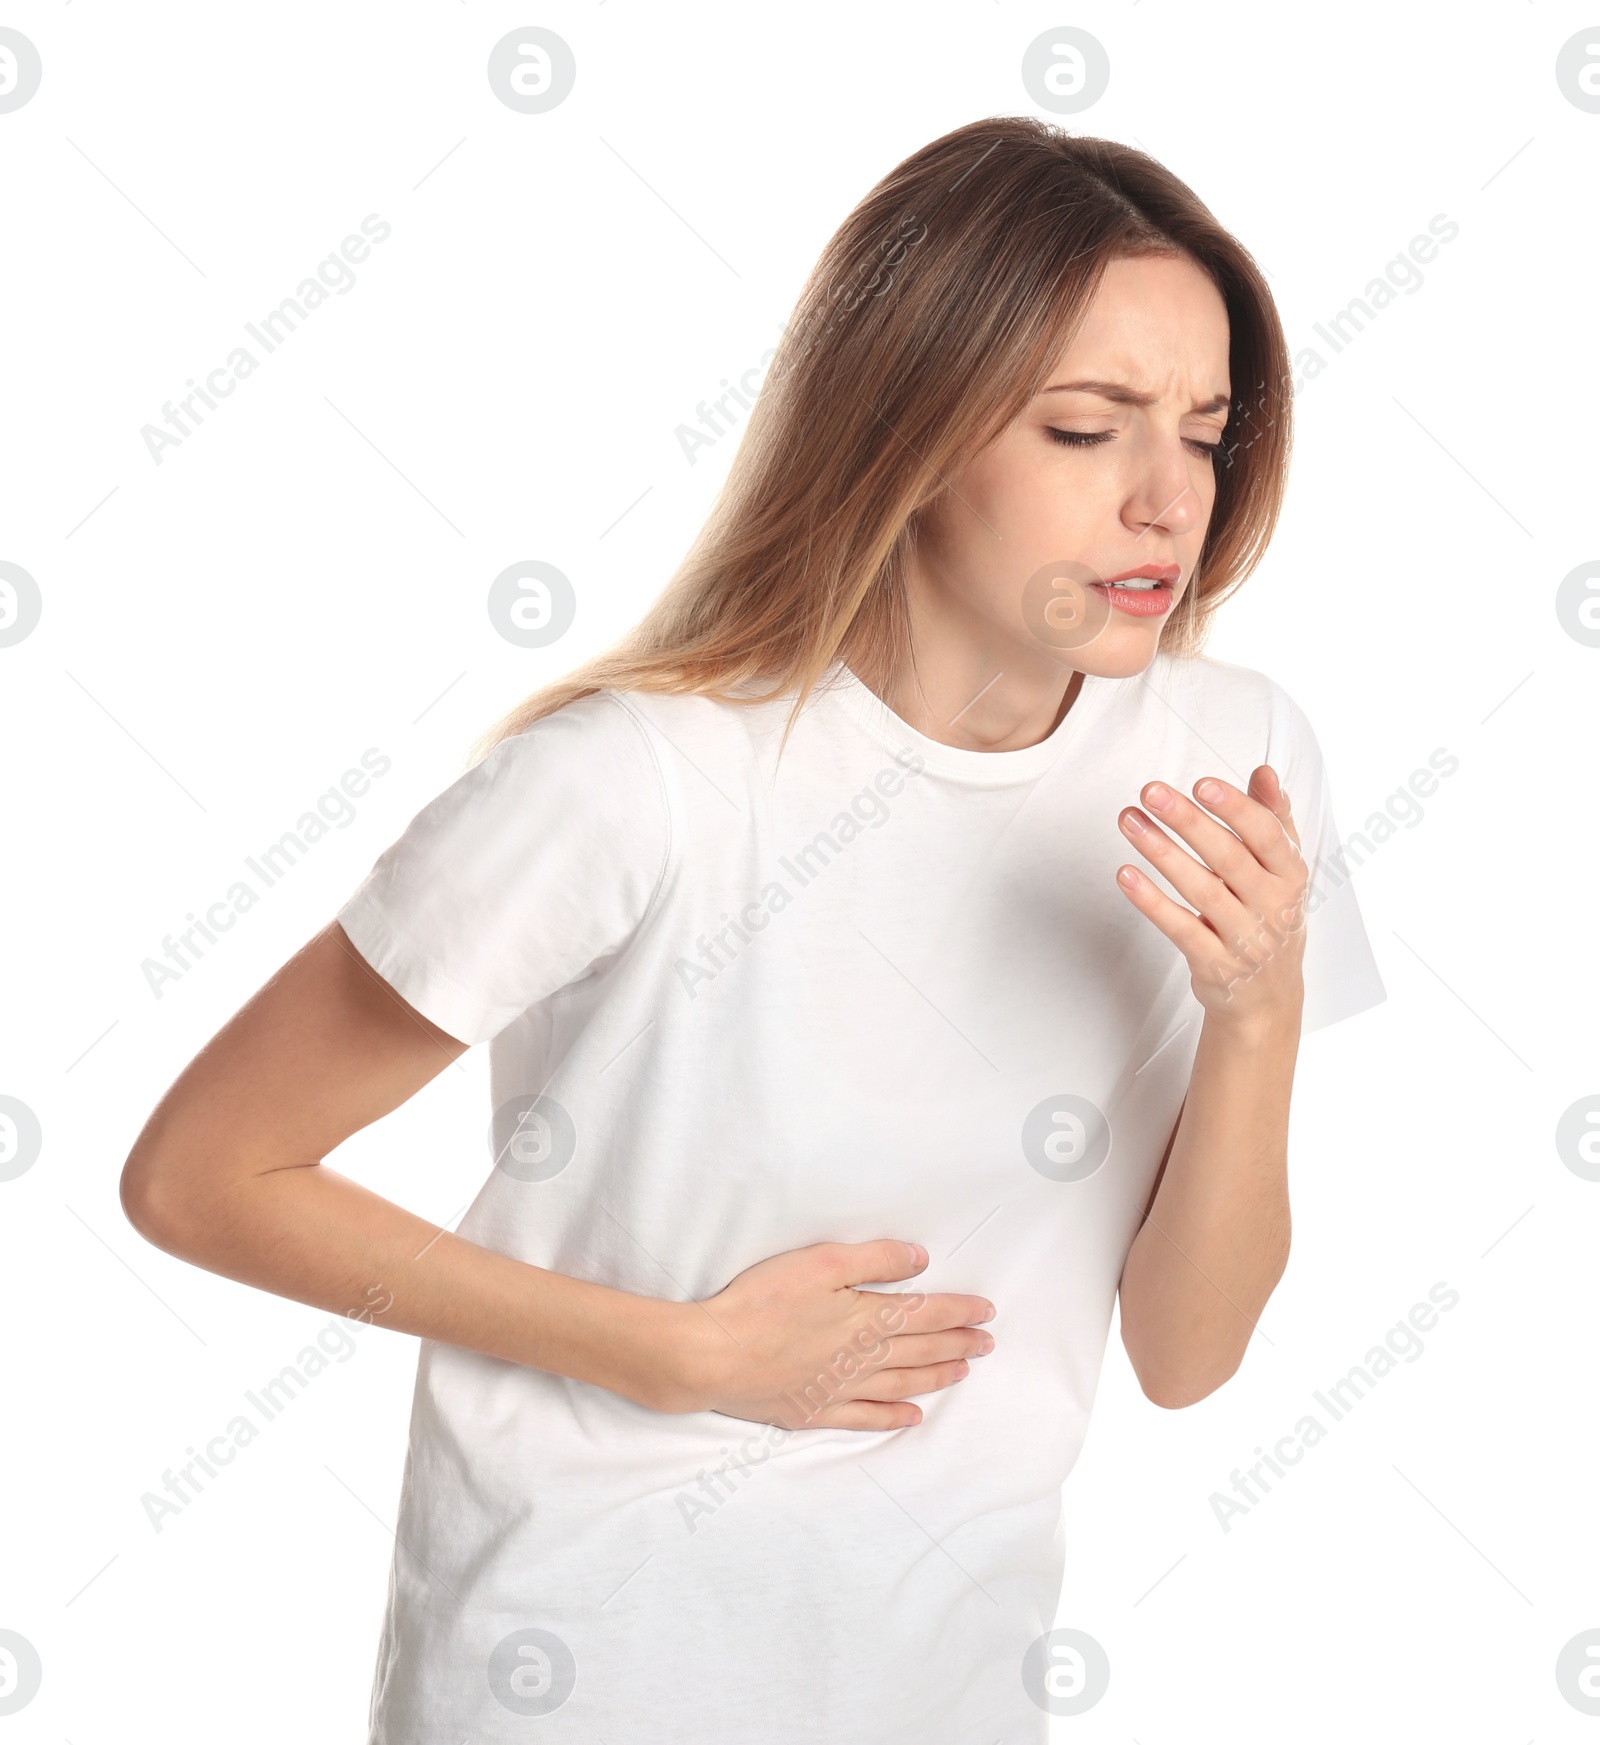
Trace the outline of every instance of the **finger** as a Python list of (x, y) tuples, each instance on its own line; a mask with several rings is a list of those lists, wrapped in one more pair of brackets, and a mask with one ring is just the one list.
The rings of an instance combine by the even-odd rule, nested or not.
[(833, 1428), (880, 1431), (914, 1426), (922, 1422), (922, 1408), (910, 1403), (885, 1404), (863, 1401), (848, 1401), (829, 1408), (807, 1422), (806, 1428)]
[(1272, 766), (1264, 764), (1253, 770), (1250, 782), (1250, 794), (1272, 810), (1297, 850), (1301, 848), (1301, 841), (1289, 798), (1276, 771)]
[(1167, 896), (1139, 869), (1125, 864), (1117, 870), (1117, 882), (1124, 893), (1180, 951), (1196, 967), (1207, 964), (1224, 973), (1234, 962), (1233, 953), (1226, 948), (1216, 932), (1200, 917)]
[(829, 1269), (836, 1284), (853, 1286), (864, 1283), (900, 1281), (914, 1276), (928, 1265), (928, 1251), (920, 1245), (897, 1239), (886, 1239), (856, 1243), (831, 1242), (814, 1245), (818, 1252), (818, 1257)]
[(896, 1294), (893, 1300), (898, 1310), (897, 1323), (889, 1329), (894, 1332), (929, 1333), (976, 1325), (994, 1318), (996, 1312), (993, 1303), (981, 1297), (954, 1293)]
[(964, 1328), (947, 1332), (898, 1336), (885, 1342), (878, 1368), (918, 1368), (949, 1361), (985, 1356), (994, 1348), (993, 1336), (979, 1329)]
[(875, 1370), (857, 1379), (851, 1395), (852, 1399), (894, 1402), (940, 1390), (956, 1384), (968, 1375), (971, 1367), (966, 1359), (955, 1360), (911, 1368), (892, 1368)]
[(1267, 866), (1250, 843), (1189, 798), (1156, 780), (1145, 785), (1140, 797), (1151, 817), (1196, 851), (1192, 859), (1217, 874), (1235, 897), (1250, 908), (1259, 908), (1261, 899), (1270, 899), (1270, 880), (1286, 871), (1282, 853), (1290, 847), (1274, 815), (1256, 801), (1234, 790), (1240, 801), (1236, 814), (1248, 809), (1256, 838), (1262, 841), (1268, 828), (1278, 841), (1277, 869)]
[(1231, 945), (1242, 940), (1251, 929), (1258, 899), (1264, 908), (1271, 901), (1271, 877), (1257, 863), (1257, 874), (1266, 886), (1252, 891), (1248, 907), (1219, 873), (1184, 851), (1137, 808), (1129, 807), (1118, 818), (1127, 840), (1162, 874), (1166, 881), (1210, 923), (1219, 937)]
[[(1270, 765), (1261, 765), (1251, 774), (1249, 794), (1216, 777), (1204, 777), (1194, 785), (1195, 798), (1211, 812), (1217, 814), (1267, 871), (1279, 877), (1295, 877), (1304, 866), (1296, 836), (1291, 835), (1293, 820), (1289, 800)], [(1225, 874), (1225, 869), (1213, 860), (1212, 864)]]

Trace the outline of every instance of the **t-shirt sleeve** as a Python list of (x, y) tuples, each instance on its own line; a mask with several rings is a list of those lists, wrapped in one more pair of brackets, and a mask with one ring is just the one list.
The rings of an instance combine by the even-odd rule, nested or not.
[(672, 831), (661, 772), (642, 724), (614, 693), (597, 692), (565, 706), (502, 743), (419, 811), (335, 916), (363, 959), (415, 1009), (455, 1038), (470, 1045), (489, 1040), (527, 1008), (586, 975), (620, 952), (645, 921), (666, 873)]
[(1352, 871), (1336, 824), (1330, 783), (1319, 744), (1304, 712), (1284, 690), (1273, 684), (1267, 762), (1277, 771), (1288, 794), (1308, 871), (1308, 890), (1305, 905), (1307, 932), (1303, 963), (1304, 995), (1302, 1034), (1307, 1034), (1382, 1003), (1387, 997), (1356, 897)]

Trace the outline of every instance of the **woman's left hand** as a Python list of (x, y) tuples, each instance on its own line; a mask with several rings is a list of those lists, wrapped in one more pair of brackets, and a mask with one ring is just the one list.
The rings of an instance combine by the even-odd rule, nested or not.
[[(1150, 815), (1128, 806), (1118, 819), (1127, 838), (1193, 907), (1193, 912), (1166, 895), (1151, 879), (1130, 865), (1118, 868), (1118, 883), (1133, 904), (1182, 951), (1190, 966), (1192, 990), (1208, 1016), (1223, 1022), (1298, 1021), (1304, 994), (1301, 971), (1305, 934), (1303, 904), (1309, 879), (1290, 805), (1273, 768), (1262, 764), (1251, 774), (1249, 794), (1213, 777), (1195, 783), (1197, 804), (1158, 782), (1147, 783), (1140, 796)], [(1159, 825), (1165, 825), (1196, 852), (1187, 854)]]

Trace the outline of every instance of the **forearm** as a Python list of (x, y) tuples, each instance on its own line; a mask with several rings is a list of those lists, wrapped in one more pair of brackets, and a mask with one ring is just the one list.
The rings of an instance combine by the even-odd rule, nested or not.
[(1154, 1202), (1128, 1253), (1120, 1287), (1122, 1339), (1147, 1396), (1166, 1407), (1184, 1406), (1206, 1396), (1236, 1371), (1258, 1316), (1283, 1273), (1289, 1251), (1290, 1219), (1287, 1185), (1287, 1129), (1301, 1013), (1296, 1008), (1278, 1022), (1255, 1024), (1220, 1023), (1208, 1015), (1203, 1026), (1181, 1119)]
[(701, 1312), (689, 1306), (637, 1295), (529, 1265), (459, 1238), (319, 1163), (275, 1169), (236, 1180), (199, 1201), (191, 1200), (182, 1217), (139, 1217), (136, 1224), (152, 1243), (192, 1264), (296, 1301), (588, 1382), (662, 1410), (683, 1409), (670, 1356), (682, 1339), (684, 1316)]

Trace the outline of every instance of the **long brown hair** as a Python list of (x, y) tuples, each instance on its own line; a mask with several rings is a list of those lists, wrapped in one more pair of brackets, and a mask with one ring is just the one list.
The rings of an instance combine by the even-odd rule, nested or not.
[(523, 700), (476, 741), (474, 760), (545, 715), (600, 688), (702, 694), (748, 704), (796, 691), (790, 726), (813, 686), (840, 657), (860, 676), (890, 674), (909, 647), (905, 568), (922, 512), (1031, 401), (1086, 311), (1110, 259), (1171, 252), (1190, 256), (1218, 287), (1228, 311), (1233, 394), (1210, 525), (1190, 586), (1161, 633), (1164, 652), (1198, 654), (1216, 608), (1258, 564), (1281, 511), (1290, 447), (1291, 368), (1278, 314), (1257, 263), (1183, 182), (1145, 153), (1111, 140), (1075, 136), (1033, 117), (993, 117), (957, 128), (912, 154), (866, 195), (823, 249), (785, 329), (723, 486), (700, 533), (659, 597), (624, 640)]

